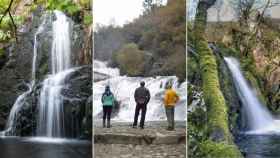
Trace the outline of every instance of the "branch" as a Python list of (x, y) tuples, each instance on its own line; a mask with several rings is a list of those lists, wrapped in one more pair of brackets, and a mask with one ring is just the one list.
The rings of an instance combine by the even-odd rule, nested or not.
[(12, 22), (14, 28), (14, 32), (16, 40), (17, 42), (17, 27), (11, 14), (9, 10), (8, 14), (9, 12), (9, 16)]
[(14, 21), (13, 16), (12, 16), (10, 11), (13, 3), (14, 1), (15, 0), (11, 0), (8, 7), (5, 11), (0, 20), (0, 24), (1, 24), (5, 16), (8, 14), (12, 22), (12, 24), (14, 28), (14, 32), (16, 40), (17, 42), (17, 32), (16, 34), (17, 30), (17, 27)]
[(0, 25), (2, 21), (7, 14), (10, 10), (13, 2), (15, 0), (11, 0), (8, 7), (5, 11), (0, 20)]

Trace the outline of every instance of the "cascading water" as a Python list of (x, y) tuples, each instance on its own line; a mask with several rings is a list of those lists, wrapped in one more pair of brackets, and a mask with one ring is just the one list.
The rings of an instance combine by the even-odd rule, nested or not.
[(38, 48), (37, 36), (44, 31), (44, 26), (45, 26), (48, 19), (48, 17), (45, 13), (45, 15), (43, 15), (43, 22), (42, 22), (34, 36), (33, 54), (32, 69), (32, 83), (33, 81), (32, 85), (36, 84), (35, 83), (36, 77), (36, 68), (37, 60), (38, 50), (37, 46)]
[(245, 110), (246, 115), (248, 120), (249, 130), (247, 133), (254, 134), (264, 134), (279, 133), (280, 131), (280, 124), (279, 120), (274, 119), (274, 118), (260, 101), (255, 93), (250, 87), (242, 73), (240, 68), (239, 63), (235, 58), (231, 57), (225, 57), (224, 59), (226, 62), (232, 75), (235, 87), (241, 100)]
[(44, 80), (43, 85), (40, 96), (39, 105), (39, 118), (37, 126), (37, 136), (52, 137), (63, 137), (64, 135), (63, 105), (63, 101), (61, 93), (62, 88), (65, 86), (65, 79), (70, 73), (74, 71), (74, 69), (69, 69), (71, 66), (71, 55), (70, 28), (70, 24), (66, 16), (62, 12), (58, 11), (54, 11), (55, 15), (56, 15), (56, 19), (53, 23), (53, 39), (51, 57), (52, 74), (48, 78)]
[(16, 129), (15, 122), (17, 115), (20, 109), (21, 109), (25, 102), (26, 98), (32, 91), (35, 84), (36, 76), (36, 69), (37, 51), (37, 36), (44, 31), (44, 28), (46, 23), (48, 19), (48, 17), (47, 15), (43, 15), (43, 21), (38, 28), (34, 36), (33, 56), (32, 67), (32, 71), (31, 82), (32, 83), (28, 84), (28, 90), (19, 96), (16, 100), (9, 114), (9, 115), (4, 132), (0, 132), (0, 135), (5, 136), (7, 135), (12, 136), (16, 135), (15, 133)]
[(58, 11), (54, 11), (55, 14), (57, 19), (53, 23), (53, 39), (51, 56), (52, 66), (52, 74), (55, 74), (65, 70), (69, 69), (71, 65), (70, 59), (71, 55), (71, 51), (70, 32), (70, 24), (68, 20), (66, 14), (65, 16), (63, 12)]
[[(134, 93), (135, 89), (139, 87), (140, 81), (145, 81), (147, 87), (150, 91), (151, 95), (151, 99), (148, 106), (146, 117), (146, 121), (154, 121), (163, 120), (166, 118), (162, 99), (163, 101), (164, 93), (165, 89), (164, 89), (166, 82), (172, 82), (175, 89), (179, 94), (181, 100), (176, 107), (175, 114), (175, 120), (186, 120), (186, 107), (185, 109), (186, 102), (186, 81), (180, 85), (179, 84), (176, 76), (159, 76), (155, 78), (149, 77), (134, 77), (120, 76), (116, 74), (118, 73), (113, 73), (112, 78), (97, 82), (93, 85), (94, 93), (94, 101), (93, 103), (95, 106), (93, 114), (95, 117), (102, 112), (101, 97), (103, 92), (106, 85), (110, 85), (112, 91), (117, 99), (121, 103), (119, 111), (113, 119), (117, 121), (132, 121), (133, 119), (135, 108)], [(118, 69), (109, 68), (104, 64), (100, 64), (100, 61), (93, 61), (96, 66), (93, 71), (105, 74), (110, 74), (110, 72), (118, 72)]]

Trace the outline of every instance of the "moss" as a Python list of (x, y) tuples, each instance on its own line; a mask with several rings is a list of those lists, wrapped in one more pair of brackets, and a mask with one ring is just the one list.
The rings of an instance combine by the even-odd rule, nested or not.
[(225, 142), (223, 142), (217, 143), (210, 140), (207, 140), (201, 143), (201, 148), (204, 156), (202, 157), (209, 158), (241, 158), (243, 157), (240, 152), (238, 148), (234, 145), (228, 144)]
[(47, 62), (43, 63), (45, 64), (40, 65), (39, 72), (39, 78), (40, 80), (42, 76), (43, 78), (45, 74), (46, 75), (49, 71), (49, 67)]
[(71, 0), (63, 0), (65, 1), (57, 0), (49, 0), (47, 3), (47, 9), (52, 10), (60, 10), (72, 16), (73, 15), (80, 11), (81, 9), (81, 7), (73, 1)]
[(239, 58), (240, 54), (237, 50), (233, 48), (229, 48), (224, 44), (220, 42), (219, 43), (218, 41), (217, 46), (220, 50), (220, 52), (221, 52), (223, 56), (231, 56)]
[(197, 72), (198, 74), (197, 70), (199, 69), (199, 66), (194, 57), (189, 55), (187, 59), (187, 66), (188, 70), (187, 77), (189, 81), (189, 82), (194, 83), (197, 78), (196, 77)]
[(253, 73), (249, 71), (245, 71), (245, 77), (249, 82), (251, 86), (252, 87), (256, 90), (258, 97), (263, 104), (267, 104), (267, 100), (266, 99), (262, 93), (258, 79), (252, 74)]
[(199, 41), (201, 42), (198, 42), (197, 49), (200, 54), (200, 65), (202, 76), (202, 80), (204, 96), (205, 102), (208, 107), (208, 114), (209, 122), (208, 120), (209, 128), (209, 134), (212, 135), (212, 134), (217, 132), (221, 133), (224, 141), (229, 141), (231, 137), (230, 135), (231, 135), (229, 131), (228, 122), (227, 107), (222, 93), (220, 90), (219, 80), (218, 75), (217, 66), (215, 58), (208, 46), (207, 42), (203, 41)]
[(6, 57), (5, 56), (5, 51), (2, 49), (0, 49), (0, 58)]

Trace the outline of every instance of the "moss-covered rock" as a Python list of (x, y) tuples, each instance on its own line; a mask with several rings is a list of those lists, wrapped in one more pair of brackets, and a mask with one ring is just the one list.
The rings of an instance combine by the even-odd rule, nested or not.
[(229, 141), (231, 136), (230, 135), (228, 124), (227, 107), (222, 93), (220, 89), (218, 74), (216, 60), (210, 49), (208, 47), (208, 43), (204, 41), (200, 41), (197, 45), (197, 49), (200, 54), (200, 66), (202, 77), (202, 82), (205, 102), (208, 108), (208, 116), (209, 120), (208, 122), (209, 128), (208, 128), (210, 136), (213, 140), (220, 141)]
[(241, 158), (243, 157), (239, 151), (239, 150), (236, 146), (232, 144), (228, 144), (227, 142), (219, 142), (219, 143), (209, 140), (208, 140), (201, 143), (201, 148), (203, 152), (203, 157), (208, 158)]

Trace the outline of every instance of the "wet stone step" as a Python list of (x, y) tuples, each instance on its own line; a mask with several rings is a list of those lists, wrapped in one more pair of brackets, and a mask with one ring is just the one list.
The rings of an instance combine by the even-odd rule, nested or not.
[(186, 142), (186, 135), (185, 128), (183, 124), (183, 122), (179, 122), (174, 131), (167, 131), (165, 125), (166, 127), (165, 122), (151, 122), (146, 124), (145, 129), (136, 128), (136, 129), (131, 127), (128, 123), (115, 123), (117, 122), (113, 123), (111, 128), (103, 128), (102, 126), (98, 125), (95, 126), (94, 137), (94, 143), (96, 144), (100, 143), (105, 144), (131, 144), (138, 145), (161, 144), (185, 144)]

